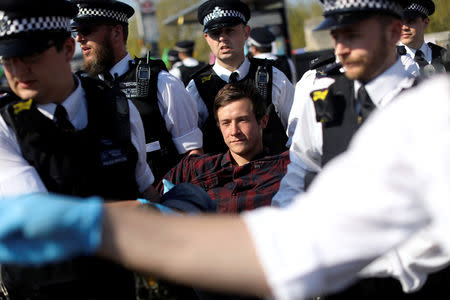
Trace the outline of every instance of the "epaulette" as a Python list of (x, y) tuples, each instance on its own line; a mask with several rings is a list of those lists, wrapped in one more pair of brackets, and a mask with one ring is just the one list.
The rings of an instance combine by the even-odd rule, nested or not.
[(329, 53), (329, 54), (318, 57), (310, 61), (310, 69), (316, 69), (320, 67), (328, 65), (336, 61), (336, 57), (335, 57), (334, 53)]
[(407, 51), (406, 53), (406, 49), (405, 46), (401, 45), (398, 45), (397, 48), (397, 53), (400, 55), (406, 55)]

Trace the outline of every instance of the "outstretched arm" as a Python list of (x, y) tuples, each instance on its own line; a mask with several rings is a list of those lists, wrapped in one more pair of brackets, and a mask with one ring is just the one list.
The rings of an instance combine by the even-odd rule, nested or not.
[(116, 207), (106, 207), (103, 224), (103, 238), (99, 251), (100, 255), (120, 262), (130, 268), (146, 272), (151, 272), (155, 275), (179, 282), (203, 288), (242, 293), (263, 297), (271, 295), (245, 223), (241, 218), (229, 216), (200, 216), (192, 218), (163, 216), (156, 213), (138, 210), (126, 210)]

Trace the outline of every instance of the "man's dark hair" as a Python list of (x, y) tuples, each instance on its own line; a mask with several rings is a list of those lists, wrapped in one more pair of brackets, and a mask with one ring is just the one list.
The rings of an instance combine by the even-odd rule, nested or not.
[(218, 109), (229, 104), (229, 103), (246, 98), (251, 100), (253, 108), (253, 112), (258, 123), (260, 122), (263, 116), (267, 114), (267, 108), (263, 99), (257, 90), (253, 85), (238, 82), (236, 83), (231, 83), (224, 86), (218, 93), (215, 98), (214, 105), (214, 117), (218, 123)]

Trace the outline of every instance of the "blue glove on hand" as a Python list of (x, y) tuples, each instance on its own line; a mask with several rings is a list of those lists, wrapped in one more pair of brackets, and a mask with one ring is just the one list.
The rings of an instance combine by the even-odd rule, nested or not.
[(164, 194), (171, 190), (171, 189), (176, 186), (171, 182), (165, 179), (162, 180), (164, 188), (163, 193)]
[(0, 264), (6, 264), (10, 263), (17, 264), (30, 264), (35, 265), (62, 260), (76, 256), (93, 254), (100, 246), (103, 213), (102, 198), (94, 197), (84, 199), (59, 195), (41, 194), (29, 194), (24, 196), (10, 197), (0, 201)]

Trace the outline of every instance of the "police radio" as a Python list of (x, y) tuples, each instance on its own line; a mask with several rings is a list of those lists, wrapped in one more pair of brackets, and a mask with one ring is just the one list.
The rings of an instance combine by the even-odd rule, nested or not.
[(269, 77), (269, 73), (266, 66), (258, 66), (258, 68), (255, 76), (255, 80), (257, 88), (260, 94), (264, 99), (266, 102), (268, 95), (268, 89)]
[(142, 61), (144, 60), (139, 60), (139, 62), (136, 71), (136, 97), (147, 97), (149, 93), (149, 88), (150, 82), (149, 84), (150, 76), (150, 67), (149, 63), (150, 57), (150, 51), (147, 55), (146, 62)]

